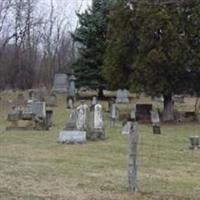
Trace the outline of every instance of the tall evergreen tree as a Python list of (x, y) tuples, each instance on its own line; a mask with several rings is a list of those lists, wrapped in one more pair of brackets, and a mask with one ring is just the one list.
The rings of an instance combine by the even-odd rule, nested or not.
[[(189, 71), (195, 72), (195, 70), (199, 70), (199, 46), (193, 46), (194, 39), (194, 35), (199, 39), (199, 26), (189, 28), (187, 24), (187, 20), (183, 19), (184, 4), (178, 4), (174, 3), (165, 5), (167, 4), (150, 3), (150, 1), (142, 0), (132, 5), (122, 4), (120, 8), (116, 10), (110, 21), (109, 26), (112, 31), (108, 40), (107, 50), (105, 55), (104, 70), (105, 77), (111, 86), (115, 86), (120, 85), (123, 79), (113, 80), (112, 75), (115, 70), (122, 73), (120, 77), (126, 76), (126, 83), (137, 90), (143, 91), (150, 95), (164, 95), (164, 121), (173, 120), (173, 108), (172, 95), (177, 93), (186, 92), (190, 89), (194, 89), (190, 86), (195, 82), (189, 78)], [(198, 5), (193, 3), (188, 5), (193, 12), (193, 17), (187, 15), (191, 21), (188, 23), (200, 23), (195, 19), (200, 17), (197, 6)], [(126, 70), (124, 74), (125, 65), (128, 70), (129, 77)], [(128, 40), (130, 45), (125, 45)], [(193, 0), (193, 2), (199, 2), (199, 0)], [(113, 49), (118, 49), (118, 51), (113, 51)], [(120, 25), (116, 26), (115, 22)], [(198, 34), (193, 34), (197, 32)], [(196, 67), (194, 71), (194, 66)]]
[(87, 86), (93, 89), (99, 89), (98, 95), (100, 99), (103, 95), (103, 89), (106, 85), (105, 80), (102, 75), (102, 71), (103, 57), (106, 46), (105, 41), (106, 41), (107, 27), (108, 21), (109, 11), (114, 0), (93, 0), (91, 8), (82, 14), (78, 14), (80, 26), (73, 35), (73, 39), (77, 44), (79, 52), (79, 57), (76, 63), (74, 63), (74, 68), (77, 79), (78, 86)]

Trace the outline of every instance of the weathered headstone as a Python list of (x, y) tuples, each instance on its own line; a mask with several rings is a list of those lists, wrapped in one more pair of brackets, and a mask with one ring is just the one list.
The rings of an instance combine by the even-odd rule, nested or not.
[(69, 109), (73, 109), (74, 107), (74, 99), (72, 97), (68, 97), (67, 100), (67, 108)]
[[(40, 128), (47, 130), (52, 126), (52, 119), (53, 111), (51, 110), (46, 110), (46, 106), (45, 102), (38, 102), (34, 101), (29, 103), (22, 109), (19, 109), (15, 107), (12, 112), (8, 114), (8, 121), (10, 121), (13, 125), (12, 121), (13, 122), (16, 124), (14, 126), (8, 127), (6, 128), (8, 129), (12, 128), (13, 129), (23, 129), (27, 130), (28, 128), (35, 129), (42, 129)], [(17, 122), (19, 121), (26, 121), (28, 124), (25, 126), (18, 126)]]
[(128, 96), (129, 98), (129, 93), (127, 89), (124, 89), (122, 95), (123, 93), (122, 98), (123, 99), (122, 102), (125, 103), (129, 103), (129, 100)]
[(32, 112), (35, 116), (43, 118), (47, 117), (46, 116), (46, 103), (45, 102), (41, 102), (37, 101), (39, 102), (33, 102), (32, 105)]
[[(67, 122), (65, 127), (64, 130), (59, 133), (59, 139), (58, 137), (59, 142), (64, 143), (70, 144), (81, 143), (85, 143), (86, 141), (87, 132), (84, 129), (85, 126), (83, 125), (81, 128), (76, 126), (78, 125), (79, 126), (81, 124), (76, 122), (78, 121), (76, 120), (80, 120), (80, 109), (74, 109), (76, 110), (72, 110), (71, 112), (69, 121)], [(82, 117), (81, 120), (84, 120)]]
[(69, 84), (68, 95), (69, 97), (73, 97), (74, 98), (76, 94), (75, 80), (76, 80), (75, 76), (73, 75), (72, 74), (69, 78)]
[(122, 89), (124, 90), (120, 89), (118, 91), (117, 89), (116, 103), (128, 103), (129, 102), (129, 98), (128, 100), (129, 93), (127, 89)]
[(53, 87), (52, 91), (53, 89), (53, 92), (66, 93), (68, 92), (68, 76), (65, 74), (55, 74)]
[(151, 114), (151, 118), (153, 129), (153, 133), (156, 134), (161, 134), (160, 125), (160, 119), (158, 109), (154, 109), (156, 108), (152, 109)]
[(123, 93), (122, 89), (118, 89), (117, 92), (116, 99), (116, 103), (122, 103), (123, 101)]
[(47, 106), (53, 107), (57, 106), (57, 96), (54, 94), (52, 94), (48, 96), (46, 100)]
[(78, 130), (86, 130), (88, 126), (88, 121), (89, 109), (88, 105), (83, 102), (85, 101), (82, 101), (80, 106), (78, 106), (76, 110), (77, 110), (77, 118), (76, 125)]
[(111, 105), (110, 116), (110, 128), (114, 127), (115, 125), (115, 123), (119, 115), (119, 111), (117, 107), (116, 103), (114, 103)]
[(97, 97), (95, 96), (94, 95), (91, 102), (90, 111), (94, 110), (94, 108), (97, 103)]

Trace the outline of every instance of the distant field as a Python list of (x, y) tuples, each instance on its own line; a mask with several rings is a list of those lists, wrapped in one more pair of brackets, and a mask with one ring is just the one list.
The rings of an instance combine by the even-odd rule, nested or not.
[[(189, 144), (188, 137), (192, 135), (200, 135), (200, 125), (193, 123), (173, 125), (162, 125), (162, 135), (153, 135), (151, 125), (139, 125), (140, 142), (139, 143), (139, 190), (136, 195), (132, 195), (127, 192), (127, 137), (120, 134), (121, 126), (121, 122), (118, 123), (116, 128), (112, 129), (106, 128), (108, 139), (104, 141), (90, 142), (84, 145), (62, 145), (57, 143), (57, 138), (60, 130), (62, 130), (69, 114), (66, 109), (64, 97), (59, 97), (59, 106), (54, 109), (55, 114), (54, 119), (55, 125), (49, 132), (43, 131), (5, 131), (7, 110), (9, 106), (6, 100), (13, 99), (16, 94), (1, 93), (0, 114), (0, 200), (7, 200), (96, 200), (149, 200), (153, 199), (158, 200), (173, 200), (200, 199), (200, 151), (190, 151), (188, 148)], [(177, 109), (184, 110), (193, 110), (194, 99), (188, 97), (185, 104), (176, 105)], [(150, 102), (150, 98), (142, 97), (138, 102)], [(121, 110), (128, 110), (132, 105), (120, 106)], [(107, 113), (105, 114), (106, 127), (108, 123)], [(154, 103), (161, 107), (160, 103)]]

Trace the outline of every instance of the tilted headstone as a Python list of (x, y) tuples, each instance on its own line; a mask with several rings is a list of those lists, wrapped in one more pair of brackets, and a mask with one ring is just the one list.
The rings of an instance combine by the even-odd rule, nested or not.
[(65, 74), (55, 74), (53, 88), (52, 90), (55, 92), (66, 93), (68, 92), (68, 76)]

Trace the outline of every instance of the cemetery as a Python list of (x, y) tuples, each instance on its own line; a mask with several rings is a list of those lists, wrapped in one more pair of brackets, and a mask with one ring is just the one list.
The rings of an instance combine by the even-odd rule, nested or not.
[[(47, 133), (42, 130), (29, 130), (23, 131), (10, 129), (6, 130), (8, 123), (4, 120), (7, 112), (12, 104), (7, 103), (9, 98), (15, 99), (15, 94), (8, 94), (4, 92), (1, 96), (0, 104), (1, 108), (0, 121), (1, 125), (0, 134), (0, 159), (1, 177), (0, 181), (1, 187), (0, 191), (4, 199), (11, 199), (15, 197), (25, 199), (47, 199), (51, 196), (54, 199), (76, 199), (106, 199), (108, 195), (113, 199), (126, 199), (135, 198), (140, 200), (147, 199), (195, 199), (199, 194), (200, 189), (198, 168), (200, 164), (199, 155), (200, 151), (199, 146), (199, 131), (200, 127), (199, 123), (195, 122), (165, 124), (158, 118), (157, 107), (161, 108), (163, 104), (153, 100), (149, 97), (142, 97), (138, 100), (132, 93), (133, 100), (127, 104), (116, 103), (118, 115), (125, 112), (130, 114), (127, 120), (132, 119), (135, 121), (137, 114), (136, 106), (138, 103), (143, 104), (149, 104), (153, 105), (153, 110), (149, 114), (150, 118), (150, 122), (142, 121), (137, 123), (137, 155), (138, 163), (134, 168), (138, 170), (137, 175), (137, 182), (132, 183), (130, 177), (128, 182), (128, 174), (131, 176), (131, 171), (128, 172), (128, 162), (130, 165), (132, 157), (127, 158), (129, 150), (128, 146), (131, 140), (128, 138), (132, 126), (132, 122), (128, 121), (124, 128), (120, 119), (116, 116), (115, 123), (110, 126), (112, 113), (108, 112), (108, 101), (95, 101), (91, 94), (91, 101), (83, 101), (75, 101), (74, 108), (67, 109), (65, 95), (57, 95), (58, 106), (53, 108), (54, 116), (54, 125)], [(194, 97), (185, 98), (185, 104), (176, 103), (176, 108), (183, 112), (192, 108), (195, 101)], [(87, 136), (88, 131), (104, 137), (93, 139)], [(136, 194), (133, 197), (129, 191), (135, 191), (134, 188), (129, 188), (129, 182), (137, 186)], [(159, 126), (161, 131), (160, 135), (154, 134), (153, 129), (154, 125)], [(94, 108), (90, 111), (91, 102), (95, 103)], [(86, 119), (85, 114), (90, 116)], [(29, 95), (24, 94), (25, 97)]]
[(200, 0), (37, 0), (0, 0), (0, 200), (200, 200), (200, 12)]

